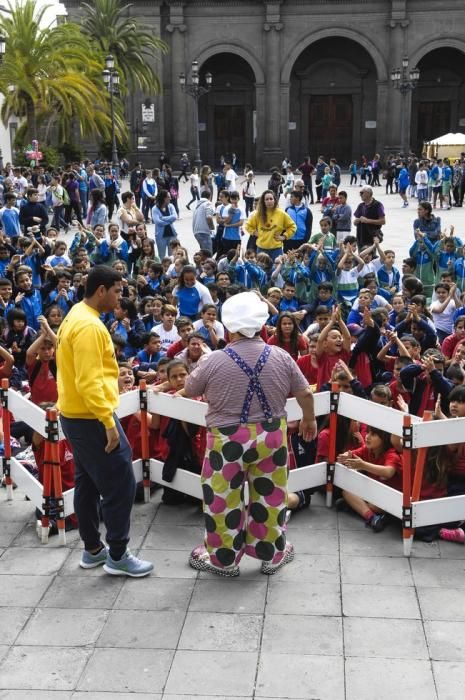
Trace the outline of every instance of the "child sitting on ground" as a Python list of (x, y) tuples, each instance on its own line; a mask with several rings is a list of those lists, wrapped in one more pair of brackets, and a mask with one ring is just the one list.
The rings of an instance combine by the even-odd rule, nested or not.
[[(398, 490), (402, 490), (402, 483), (401, 479), (402, 465), (401, 457), (391, 445), (391, 438), (390, 434), (374, 427), (368, 427), (365, 439), (365, 446), (339, 454), (337, 460), (345, 466), (356, 471), (366, 472), (370, 477), (383, 482), (387, 485)], [(343, 491), (342, 496), (344, 502), (364, 519), (366, 524), (375, 532), (382, 532), (388, 523), (388, 515), (378, 508), (360, 497), (347, 491)]]

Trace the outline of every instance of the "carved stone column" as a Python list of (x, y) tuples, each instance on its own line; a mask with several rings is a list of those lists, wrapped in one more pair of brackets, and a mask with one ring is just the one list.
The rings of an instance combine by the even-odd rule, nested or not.
[(275, 165), (280, 166), (283, 155), (281, 140), (281, 40), (280, 33), (284, 26), (281, 21), (280, 12), (281, 0), (275, 0), (265, 4), (265, 21), (263, 27), (265, 34), (265, 59), (264, 63), (266, 67), (265, 88), (266, 99), (265, 122), (265, 141), (263, 159), (265, 167)]
[(171, 69), (171, 112), (170, 116), (172, 136), (173, 151), (170, 155), (173, 159), (188, 150), (188, 115), (190, 111), (187, 106), (186, 95), (182, 92), (179, 82), (179, 73), (186, 73), (186, 35), (187, 27), (184, 21), (184, 3), (170, 4), (170, 22), (165, 28), (171, 35), (170, 49)]

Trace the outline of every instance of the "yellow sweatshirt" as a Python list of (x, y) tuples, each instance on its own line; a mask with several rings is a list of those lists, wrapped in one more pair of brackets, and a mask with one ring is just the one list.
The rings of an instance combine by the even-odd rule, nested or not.
[(275, 234), (284, 235), (288, 239), (296, 232), (296, 224), (288, 214), (281, 209), (275, 208), (271, 213), (267, 211), (267, 220), (265, 225), (262, 220), (258, 218), (258, 214), (255, 210), (246, 222), (245, 227), (250, 234), (257, 232), (257, 246), (264, 249), (271, 249), (282, 248), (282, 241), (274, 239)]
[(110, 334), (99, 318), (99, 313), (84, 302), (80, 302), (73, 307), (62, 322), (58, 332), (56, 359), (57, 363), (58, 407), (61, 413), (68, 418), (100, 420), (106, 428), (114, 427), (113, 413), (119, 403), (118, 384), (118, 367)]

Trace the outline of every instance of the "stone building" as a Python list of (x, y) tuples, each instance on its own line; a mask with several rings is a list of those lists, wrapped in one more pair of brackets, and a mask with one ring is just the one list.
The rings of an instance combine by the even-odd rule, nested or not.
[[(127, 119), (131, 136), (131, 161), (138, 157), (145, 164), (156, 164), (160, 152), (164, 149), (175, 163), (184, 150), (193, 156), (198, 123), (202, 160), (217, 167), (221, 155), (236, 153), (241, 164), (248, 162), (265, 169), (289, 156), (294, 163), (309, 153), (314, 161), (319, 154), (336, 156), (342, 165), (361, 156), (400, 150), (403, 143), (419, 153), (424, 140), (451, 131), (465, 131), (465, 2), (456, 0), (133, 0), (132, 11), (168, 43), (170, 51), (156, 67), (163, 79), (163, 95), (132, 95), (127, 104)], [(180, 90), (179, 73), (188, 75), (193, 60), (198, 61), (201, 83), (208, 71), (213, 75), (213, 89), (199, 100), (197, 121), (194, 99)], [(392, 84), (391, 71), (401, 66), (403, 57), (408, 57), (409, 68), (419, 67), (420, 78), (416, 89), (404, 95)], [(71, 16), (79, 14), (78, 0), (65, 2)]]

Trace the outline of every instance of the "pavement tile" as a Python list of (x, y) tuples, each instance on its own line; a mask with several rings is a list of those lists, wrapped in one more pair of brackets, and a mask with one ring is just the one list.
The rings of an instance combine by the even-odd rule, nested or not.
[(430, 655), (433, 660), (444, 661), (457, 661), (462, 662), (464, 658), (465, 638), (465, 621), (425, 621), (424, 626)]
[(48, 548), (39, 544), (36, 548), (9, 548), (0, 559), (0, 574), (20, 574), (49, 575), (57, 573), (61, 568), (71, 552), (65, 547), (59, 548)]
[(4, 660), (0, 666), (0, 689), (58, 690), (73, 690), (91, 653), (91, 650), (75, 648), (62, 648), (39, 646), (15, 646)]
[[(32, 608), (18, 607), (0, 607), (0, 643), (6, 645), (10, 645), (14, 644), (15, 640), (29, 618), (32, 612)], [(1, 598), (3, 598), (1, 591), (0, 593)]]
[(413, 576), (416, 586), (425, 587), (449, 587), (462, 589), (465, 588), (465, 561), (447, 560), (440, 559), (436, 560), (417, 559), (411, 561)]
[(269, 579), (277, 582), (281, 581), (298, 582), (304, 581), (313, 584), (335, 584), (339, 582), (339, 559), (336, 554), (326, 555), (309, 555), (297, 553), (293, 562), (286, 566)]
[(340, 618), (332, 617), (270, 614), (266, 614), (263, 631), (262, 648), (263, 653), (271, 653), (294, 654), (297, 649), (300, 654), (308, 655), (342, 656), (343, 652), (342, 639), (342, 622)]
[(438, 700), (458, 700), (465, 696), (465, 662), (459, 662), (433, 661), (433, 671), (436, 683), (438, 694)]
[(371, 557), (348, 556), (341, 556), (341, 577), (343, 583), (403, 586), (411, 586), (413, 583), (409, 565), (407, 558)]
[(431, 588), (427, 587), (418, 587), (417, 591), (423, 619), (428, 620), (448, 620), (465, 621), (465, 611), (463, 591), (459, 589), (440, 587), (442, 588), (435, 587)]
[(0, 587), (1, 605), (8, 606), (27, 607), (36, 606), (53, 580), (53, 576), (23, 575), (6, 575), (0, 576)]
[(114, 605), (114, 609), (143, 610), (187, 610), (195, 581), (190, 579), (165, 579), (150, 576), (139, 579), (126, 579), (119, 595)]
[(346, 657), (375, 657), (405, 659), (429, 659), (421, 621), (405, 619), (357, 618), (345, 618), (343, 622), (344, 626), (344, 647)]
[(341, 616), (341, 596), (339, 584), (322, 584), (281, 581), (275, 576), (270, 579), (267, 597), (266, 612), (279, 614)]
[(322, 656), (315, 656), (296, 654), (261, 653), (255, 697), (261, 699), (265, 697), (284, 698), (292, 698), (308, 700), (344, 700), (344, 678), (343, 661), (342, 657)]
[(238, 586), (236, 580), (220, 579), (216, 576), (216, 580), (207, 580), (197, 579), (193, 594), (189, 607), (190, 612), (247, 613), (256, 613), (260, 614), (264, 612), (267, 589), (267, 579), (263, 575), (260, 580), (241, 580)]
[(420, 613), (415, 588), (410, 586), (397, 586), (342, 584), (342, 593), (343, 615), (351, 617), (396, 618), (407, 618), (420, 619)]
[(90, 691), (92, 697), (92, 692), (104, 692), (109, 693), (109, 700), (111, 700), (113, 693), (121, 692), (126, 693), (161, 693), (165, 684), (174, 652), (167, 650), (141, 649), (105, 649), (101, 648), (95, 650), (79, 682), (77, 689), (81, 691)]
[(438, 545), (440, 553), (441, 558), (446, 559), (465, 559), (465, 546), (456, 543), (448, 542), (443, 540), (439, 540)]
[(166, 551), (143, 548), (139, 551), (138, 555), (142, 558), (153, 562), (155, 567), (151, 576), (174, 579), (179, 578), (187, 579), (196, 578), (198, 572), (188, 566), (188, 556), (187, 551), (177, 550), (179, 551)]
[(336, 530), (311, 530), (308, 528), (293, 527), (288, 530), (288, 538), (295, 547), (296, 555), (305, 554), (333, 554), (338, 549), (338, 534)]
[(123, 578), (108, 576), (102, 571), (99, 577), (91, 576), (87, 578), (83, 577), (60, 576), (56, 577), (40, 604), (41, 607), (60, 608), (85, 608), (108, 609), (112, 607), (123, 585)]
[(335, 512), (325, 507), (314, 507), (313, 502), (315, 496), (312, 496), (312, 504), (309, 508), (292, 515), (289, 526), (289, 533), (295, 528), (302, 528), (316, 530), (337, 530), (337, 520)]
[(239, 697), (249, 697), (253, 694), (258, 654), (254, 652), (194, 651), (188, 650), (180, 650), (176, 652), (165, 689), (166, 694), (182, 694), (188, 687), (190, 692), (203, 698), (209, 695), (214, 687), (215, 694), (226, 695), (232, 691)]
[[(44, 691), (35, 689), (33, 695), (33, 700), (70, 700), (74, 697), (72, 691), (54, 691), (48, 690)], [(0, 692), (0, 700), (31, 700), (31, 692), (28, 690), (5, 690)]]
[(34, 518), (35, 509), (31, 502), (24, 500), (24, 494), (18, 491), (14, 492), (13, 501), (5, 501), (5, 493), (3, 490), (0, 494), (0, 522), (12, 522), (25, 523)]
[(97, 647), (107, 647), (139, 649), (176, 649), (185, 615), (185, 611), (121, 610), (111, 611), (97, 643)]
[(179, 642), (179, 649), (200, 650), (245, 651), (245, 652), (258, 651), (259, 647), (263, 619), (261, 615), (236, 614), (232, 613), (188, 612)]
[(162, 503), (159, 507), (154, 518), (153, 524), (155, 527), (158, 523), (163, 524), (176, 526), (183, 525), (197, 525), (202, 526), (204, 522), (203, 513), (200, 505), (186, 504), (175, 506), (167, 506)]
[[(27, 523), (18, 534), (13, 543), (12, 543), (14, 547), (37, 548), (41, 548), (42, 546), (36, 531), (36, 524), (35, 520)], [(73, 548), (79, 540), (79, 534), (77, 530), (73, 530), (66, 532), (66, 548)], [(60, 548), (61, 550), (64, 546), (60, 544), (58, 536), (50, 536), (47, 545), (47, 549)]]
[(164, 525), (160, 523), (155, 523), (148, 531), (144, 543), (144, 548), (149, 548), (159, 550), (186, 550), (190, 551), (203, 541), (204, 530), (202, 526), (198, 525), (188, 525), (180, 526)]
[(42, 646), (44, 642), (53, 647), (77, 647), (95, 645), (109, 612), (102, 610), (37, 608), (18, 637), (17, 643), (21, 645), (27, 645)]
[[(253, 696), (242, 696), (220, 695), (202, 695), (202, 700), (249, 700), (253, 700)], [(163, 696), (163, 700), (199, 700), (199, 695), (187, 694), (170, 694), (165, 693)]]
[[(368, 658), (347, 658), (346, 663), (346, 700), (402, 700), (437, 700), (430, 662), (412, 659)], [(459, 700), (457, 695), (453, 700)]]
[[(25, 526), (23, 522), (2, 522), (0, 529), (0, 547), (8, 547), (12, 542), (19, 534)], [(37, 536), (36, 541), (37, 543)]]
[(113, 692), (110, 694), (106, 692), (80, 692), (78, 691), (71, 695), (71, 700), (145, 700), (162, 700), (167, 696), (162, 696), (162, 694), (156, 693), (121, 693)]

